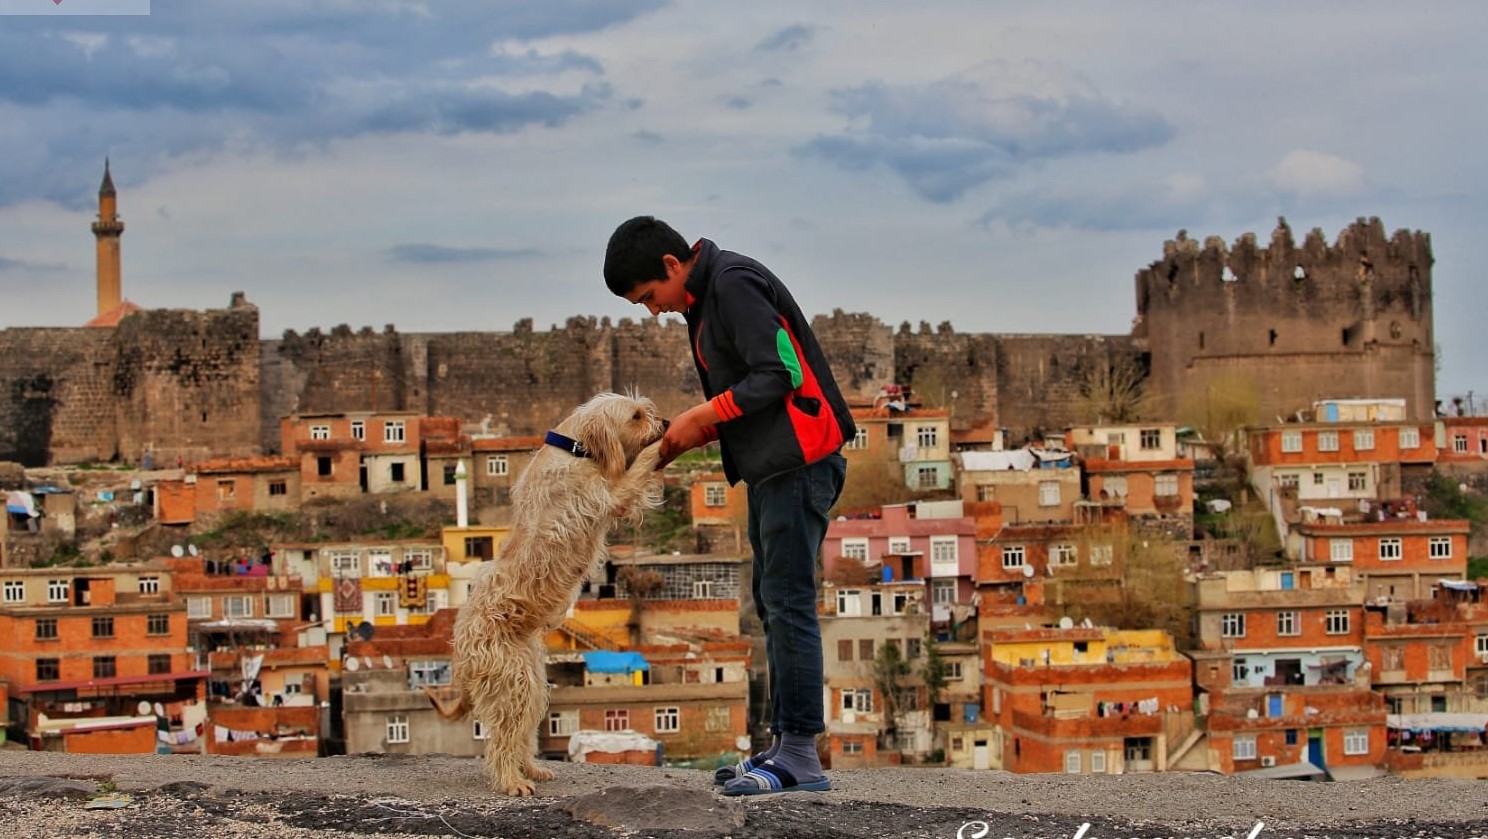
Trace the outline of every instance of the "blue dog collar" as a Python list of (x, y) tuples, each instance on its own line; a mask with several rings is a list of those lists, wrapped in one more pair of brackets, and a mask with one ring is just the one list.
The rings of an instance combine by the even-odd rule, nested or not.
[(587, 458), (591, 457), (591, 453), (580, 442), (555, 431), (547, 431), (545, 438), (545, 443), (565, 451), (574, 456)]

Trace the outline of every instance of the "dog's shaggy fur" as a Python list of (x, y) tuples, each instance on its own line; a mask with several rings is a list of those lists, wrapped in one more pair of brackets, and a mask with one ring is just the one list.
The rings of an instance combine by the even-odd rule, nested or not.
[(532, 796), (535, 782), (550, 780), (553, 772), (535, 765), (537, 732), (547, 705), (544, 635), (562, 622), (586, 573), (603, 554), (605, 533), (618, 518), (636, 518), (660, 503), (659, 441), (665, 426), (649, 399), (602, 392), (575, 410), (555, 430), (581, 443), (590, 455), (585, 458), (544, 444), (512, 488), (513, 528), (494, 559), (479, 571), (467, 601), (460, 609), (454, 627), (453, 678), (462, 695), (452, 710), (429, 693), (438, 711), (449, 719), (472, 713), (490, 733), (484, 756), (493, 790), (514, 796)]

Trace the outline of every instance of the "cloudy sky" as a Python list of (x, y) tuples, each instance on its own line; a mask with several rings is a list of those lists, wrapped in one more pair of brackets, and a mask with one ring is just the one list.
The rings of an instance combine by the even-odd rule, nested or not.
[(125, 296), (147, 307), (222, 308), (239, 289), (260, 308), (264, 336), (342, 324), (409, 331), (506, 330), (529, 316), (540, 330), (576, 315), (644, 317), (605, 290), (599, 273), (606, 238), (620, 220), (645, 212), (767, 262), (792, 286), (807, 313), (867, 312), (891, 324), (948, 321), (960, 332), (1127, 333), (1134, 313), (1133, 278), (1181, 228), (1194, 237), (1267, 234), (1283, 214), (1298, 234), (1320, 227), (1330, 241), (1358, 215), (1432, 234), (1440, 396), (1488, 391), (1480, 366), (1488, 292), (1471, 249), (1488, 228), (1486, 4), (1475, 2), (1100, 2), (668, 0), (152, 0), (149, 16), (0, 16), (0, 326), (80, 325), (95, 313), (92, 220), (105, 155), (120, 193)]

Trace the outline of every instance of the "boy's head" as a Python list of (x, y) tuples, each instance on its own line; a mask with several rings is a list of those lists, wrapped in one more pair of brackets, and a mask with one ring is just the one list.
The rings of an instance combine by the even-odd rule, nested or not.
[(651, 216), (638, 216), (623, 223), (614, 231), (608, 243), (603, 270), (606, 285), (617, 296), (626, 297), (641, 283), (668, 278), (667, 264), (663, 258), (669, 255), (684, 263), (692, 257), (692, 250), (684, 238), (666, 223)]

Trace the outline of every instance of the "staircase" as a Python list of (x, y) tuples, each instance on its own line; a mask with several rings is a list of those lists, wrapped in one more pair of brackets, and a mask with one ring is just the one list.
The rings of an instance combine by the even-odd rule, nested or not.
[(609, 638), (573, 618), (566, 618), (558, 628), (562, 632), (570, 637), (577, 644), (592, 650), (615, 650), (616, 646)]

